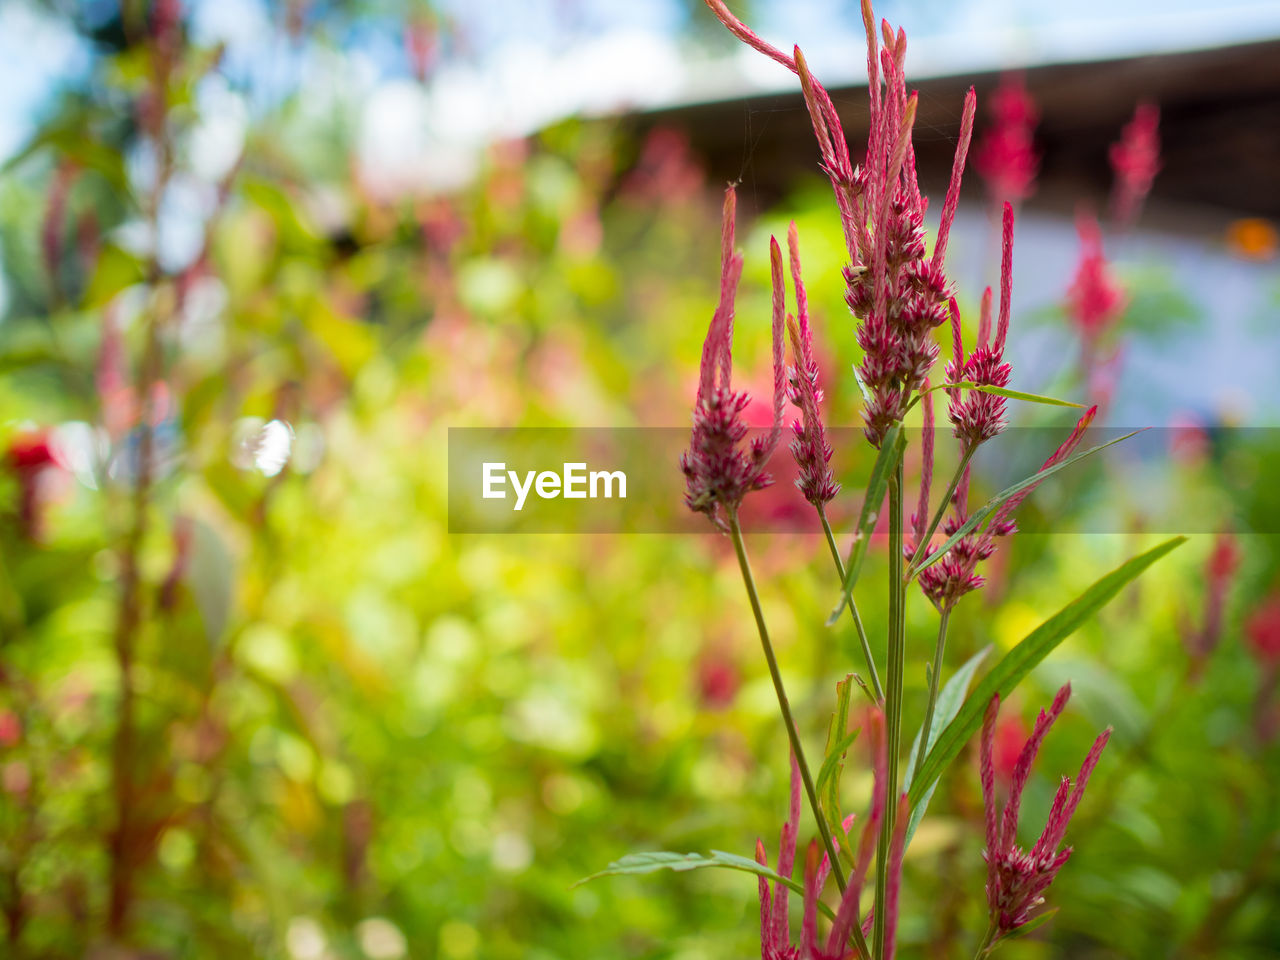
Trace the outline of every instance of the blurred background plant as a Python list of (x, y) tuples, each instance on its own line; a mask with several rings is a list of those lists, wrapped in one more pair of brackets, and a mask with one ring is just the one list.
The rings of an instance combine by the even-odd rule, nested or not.
[[(740, 176), (743, 247), (754, 252), (798, 210), (817, 351), (833, 372), (860, 358), (837, 279), (842, 242), (806, 138), (784, 135), (805, 117), (800, 99), (778, 99), (786, 78), (753, 74), (691, 4), (434, 6), (416, 3), (17, 2), (0, 9), (3, 179), (0, 183), (0, 898), (6, 956), (327, 957), (738, 957), (756, 950), (755, 885), (733, 873), (571, 884), (636, 848), (749, 850), (777, 824), (786, 790), (785, 745), (728, 544), (713, 536), (448, 536), (446, 510), (447, 426), (683, 426), (715, 283), (721, 186)], [(1113, 424), (1162, 426), (1168, 454), (1126, 465), (1128, 488), (1098, 470), (1043, 489), (981, 601), (955, 612), (949, 655), (957, 665), (989, 641), (1006, 647), (1161, 525), (1206, 534), (1168, 560), (1034, 674), (1027, 693), (1002, 706), (998, 743), (1021, 743), (1029, 713), (1070, 677), (1079, 706), (1058, 725), (1038, 769), (1071, 769), (1103, 724), (1116, 731), (1069, 838), (1078, 851), (1054, 886), (1061, 911), (1032, 937), (1001, 949), (1011, 956), (1274, 956), (1280, 942), (1277, 563), (1280, 457), (1276, 385), (1275, 172), (1233, 139), (1219, 190), (1252, 184), (1252, 199), (1199, 198), (1179, 145), (1220, 94), (1184, 63), (1143, 74), (1155, 88), (1090, 113), (1105, 130), (1084, 160), (1062, 144), (1088, 94), (1010, 53), (948, 65), (926, 39), (964, 26), (963, 16), (905, 2), (885, 11), (927, 41), (908, 78), (979, 72), (979, 144), (1003, 66), (1020, 67), (1024, 160), (1017, 289), (1014, 309), (1039, 325), (1010, 337), (1022, 388), (1085, 399), (1098, 369), (1123, 357), (1105, 413)], [(815, 737), (828, 721), (801, 690), (825, 695), (858, 655), (848, 629), (814, 632), (831, 603), (824, 541), (816, 535), (761, 537), (756, 553), (765, 604), (802, 723)], [(904, 915), (898, 936), (905, 955), (947, 957), (983, 914), (976, 767), (949, 774), (905, 862), (906, 883), (945, 905), (936, 915)], [(1108, 224), (1099, 241), (1117, 296), (1104, 324), (1081, 320), (1073, 279), (1076, 202), (1105, 215), (1112, 181), (1107, 152), (1143, 97), (1161, 97), (1162, 168), (1135, 225)], [(768, 381), (768, 281), (764, 257), (748, 257), (739, 309), (743, 378)], [(860, 49), (856, 9), (760, 7), (765, 27), (792, 17), (818, 60)], [(1220, 55), (1240, 64), (1280, 33), (1280, 16), (1216, 17)], [(991, 226), (981, 214), (958, 224), (951, 244), (960, 269), (991, 280)], [(732, 144), (727, 157), (697, 104), (723, 95), (725, 73), (757, 82), (758, 97), (710, 105)], [(858, 423), (857, 385), (833, 373), (823, 381), (831, 423)], [(1025, 805), (1046, 810), (1054, 783), (1037, 774)], [(1270, 107), (1256, 70), (1238, 109)], [(1036, 534), (1037, 510), (1055, 524), (1111, 533)], [(862, 613), (874, 633), (888, 614), (871, 599)], [(921, 633), (928, 611), (913, 599), (907, 626)], [(908, 692), (923, 704), (925, 677), (907, 676)], [(1194, 26), (1202, 6), (1173, 11)]]

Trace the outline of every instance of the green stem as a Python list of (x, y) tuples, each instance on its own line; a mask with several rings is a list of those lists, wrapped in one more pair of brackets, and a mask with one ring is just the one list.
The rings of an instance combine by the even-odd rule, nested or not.
[(997, 928), (995, 923), (991, 922), (974, 956), (974, 960), (984, 960), (990, 955), (997, 943), (996, 938)]
[(908, 578), (914, 575), (915, 568), (925, 557), (931, 540), (947, 510), (960, 481), (976, 450), (976, 445), (966, 445), (960, 460), (937, 510), (933, 516), (926, 532), (917, 547), (908, 567)]
[(918, 776), (928, 749), (930, 734), (940, 687), (940, 674), (945, 650), (946, 636), (951, 608), (947, 607), (941, 613), (938, 634), (930, 679), (928, 700), (912, 777), (913, 781)]
[(839, 889), (843, 893), (847, 885), (842, 866), (836, 852), (828, 826), (821, 810), (805, 755), (764, 619), (757, 591), (747, 555), (736, 511), (729, 511), (730, 531), (743, 578), (757, 626), (763, 650), (801, 778)]
[[(884, 696), (868, 638), (856, 604), (851, 594), (847, 605), (852, 616), (877, 703), (883, 704)], [(842, 584), (845, 577), (845, 568), (839, 553), (833, 532), (822, 506), (820, 504), (817, 509), (831, 554)]]
[(877, 846), (874, 954), (880, 960), (885, 960), (886, 918), (883, 908), (887, 890), (889, 851), (897, 814), (898, 773), (902, 718), (902, 700), (905, 636), (905, 581), (903, 575), (903, 467), (900, 459), (889, 484), (889, 620), (887, 690), (885, 700), (886, 725), (887, 781), (885, 788), (885, 808)]

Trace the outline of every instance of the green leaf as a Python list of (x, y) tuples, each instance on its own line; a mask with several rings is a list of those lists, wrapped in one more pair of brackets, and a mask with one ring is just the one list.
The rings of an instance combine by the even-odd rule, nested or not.
[(1022, 925), (1006, 935), (1004, 939), (1018, 939), (1026, 936), (1053, 918), (1060, 908), (1054, 907), (1045, 910)]
[[(934, 717), (925, 751), (926, 757), (937, 742), (942, 731), (955, 717), (961, 708), (970, 683), (978, 668), (992, 650), (992, 646), (988, 645), (969, 658), (940, 690), (935, 707)], [(904, 849), (910, 842), (925, 813), (937, 785), (936, 779), (923, 794), (919, 802), (913, 805), (908, 823)], [(922, 730), (918, 730), (908, 756), (907, 774), (903, 786), (904, 791), (909, 791), (915, 766), (915, 758), (919, 749)]]
[(908, 580), (913, 579), (925, 568), (940, 560), (957, 542), (972, 532), (1009, 499), (1027, 489), (1037, 485), (1049, 476), (1102, 450), (1129, 438), (1143, 430), (1136, 430), (1122, 436), (1084, 451), (1058, 463), (1041, 470), (1037, 473), (1004, 489), (975, 512), (936, 550), (923, 559), (919, 565), (911, 567), (907, 573)]
[[(712, 867), (718, 867), (756, 874), (776, 883), (781, 883), (797, 893), (803, 895), (803, 886), (801, 882), (785, 877), (751, 859), (730, 853), (712, 850), (709, 856), (693, 853), (683, 854), (672, 852), (649, 852), (630, 854), (609, 864), (607, 868), (580, 881), (575, 886), (607, 876), (648, 874), (664, 870), (681, 872)], [(824, 903), (818, 900), (818, 905), (828, 918), (834, 920), (834, 912)]]
[(886, 494), (890, 478), (905, 450), (906, 440), (900, 423), (895, 423), (889, 428), (884, 437), (867, 485), (854, 541), (845, 565), (845, 576), (840, 599), (826, 622), (829, 627), (836, 622), (850, 600), (873, 532)]
[(818, 775), (815, 785), (815, 792), (821, 795), (828, 779), (836, 773), (846, 751), (855, 742), (860, 731), (860, 727), (839, 740), (825, 759)]
[(1157, 561), (1185, 541), (1186, 537), (1178, 536), (1132, 558), (1094, 583), (1078, 597), (1044, 622), (1014, 647), (986, 674), (951, 722), (947, 725), (928, 754), (917, 780), (911, 784), (909, 792), (911, 805), (917, 805), (981, 724), (988, 704), (996, 692), (1004, 699), (1030, 671), (1064, 640), (1114, 598), (1124, 587)]
[(1080, 408), (1085, 408), (1083, 404), (1052, 397), (990, 385), (980, 384), (973, 381), (960, 381), (952, 383), (944, 383), (931, 386), (917, 394), (908, 405), (908, 409), (915, 405), (923, 394), (948, 389), (967, 389), (1022, 401), (1047, 405)]

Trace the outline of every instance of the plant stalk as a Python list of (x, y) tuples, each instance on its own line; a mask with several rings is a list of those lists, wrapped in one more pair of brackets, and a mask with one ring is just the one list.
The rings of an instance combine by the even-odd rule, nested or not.
[(915, 551), (908, 566), (907, 577), (913, 577), (917, 566), (927, 554), (928, 546), (949, 507), (950, 502), (960, 482), (976, 451), (976, 445), (965, 445), (961, 458), (935, 513), (934, 514), (926, 531)]
[(887, 774), (884, 796), (885, 806), (877, 848), (876, 877), (876, 912), (873, 947), (875, 957), (885, 960), (887, 917), (883, 908), (887, 890), (889, 851), (897, 814), (898, 773), (902, 718), (902, 700), (905, 636), (905, 580), (903, 574), (903, 496), (904, 470), (900, 459), (889, 484), (889, 623), (887, 688), (885, 697)]
[(985, 960), (991, 953), (994, 949), (997, 943), (995, 936), (997, 932), (996, 923), (993, 921), (989, 923), (987, 931), (974, 956), (974, 960)]
[[(876, 700), (879, 704), (883, 705), (884, 696), (867, 635), (855, 601), (850, 593), (847, 605), (854, 623)], [(845, 569), (832, 530), (823, 508), (820, 504), (817, 509), (832, 557), (842, 584), (845, 578)]]
[(847, 884), (842, 866), (834, 846), (830, 831), (820, 808), (813, 781), (770, 638), (768, 633), (737, 516), (733, 510), (729, 515), (730, 532), (746, 589), (756, 622), (764, 654), (779, 703), (780, 709), (805, 790), (839, 889), (843, 893)]
[(949, 606), (942, 610), (930, 679), (928, 700), (912, 775), (913, 782), (919, 774), (928, 749), (930, 734), (940, 687), (941, 666), (943, 661), (950, 610)]

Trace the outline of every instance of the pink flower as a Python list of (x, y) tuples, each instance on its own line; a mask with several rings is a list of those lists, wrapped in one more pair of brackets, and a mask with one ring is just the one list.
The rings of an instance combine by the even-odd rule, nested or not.
[[(860, 833), (853, 873), (836, 909), (836, 916), (824, 943), (819, 940), (817, 929), (817, 904), (830, 872), (830, 864), (815, 840), (808, 846), (805, 866), (804, 905), (800, 945), (792, 945), (787, 907), (789, 889), (782, 883), (771, 884), (762, 876), (758, 882), (760, 906), (762, 960), (843, 960), (849, 956), (849, 941), (856, 922), (865, 936), (871, 931), (872, 913), (862, 918), (860, 901), (886, 808), (887, 757), (883, 714), (877, 709), (868, 713), (874, 780), (871, 808)], [(899, 799), (895, 831), (891, 839), (885, 903), (886, 928), (885, 957), (891, 960), (895, 953), (898, 906), (906, 827), (909, 819), (908, 797), (904, 793)], [(789, 816), (781, 831), (776, 874), (791, 879), (797, 850), (801, 795), (800, 773), (793, 757), (792, 762)], [(757, 840), (756, 861), (767, 868), (768, 861), (762, 840)], [(851, 814), (842, 825), (847, 834), (855, 819)]]
[(1230, 534), (1219, 534), (1205, 566), (1206, 595), (1203, 624), (1199, 630), (1184, 629), (1184, 641), (1192, 661), (1193, 680), (1203, 668), (1204, 663), (1217, 646), (1221, 638), (1223, 617), (1227, 593), (1233, 576), (1239, 564), (1240, 553), (1236, 538)]
[(1090, 350), (1098, 339), (1115, 324), (1123, 312), (1126, 298), (1123, 290), (1110, 271), (1102, 247), (1102, 234), (1096, 218), (1082, 214), (1077, 217), (1077, 228), (1081, 246), (1080, 256), (1072, 284), (1067, 293), (1068, 310), (1084, 343)]
[[(991, 556), (996, 548), (996, 538), (1013, 534), (1017, 528), (1013, 516), (1017, 508), (1038, 487), (1037, 482), (1014, 495), (997, 509), (984, 529), (961, 538), (942, 558), (920, 571), (919, 582), (922, 590), (939, 610), (949, 609), (964, 595), (981, 587), (986, 579), (976, 572), (977, 564)], [(1042, 471), (1068, 458), (1080, 444), (1097, 411), (1096, 405), (1085, 412), (1068, 437), (1042, 465)], [(952, 499), (952, 510), (942, 525), (942, 533), (948, 538), (958, 532), (968, 518), (967, 505), (969, 474), (967, 469)], [(925, 558), (935, 551), (930, 549)]]
[(1138, 103), (1132, 120), (1123, 128), (1120, 140), (1112, 145), (1109, 152), (1109, 158), (1115, 177), (1113, 197), (1113, 217), (1119, 224), (1127, 226), (1135, 220), (1160, 168), (1159, 109), (1152, 103)]
[(792, 221), (788, 234), (790, 267), (797, 305), (796, 316), (787, 315), (787, 328), (792, 347), (793, 365), (788, 368), (788, 397), (801, 413), (801, 417), (793, 422), (794, 437), (789, 447), (800, 473), (795, 483), (809, 502), (820, 509), (836, 495), (841, 485), (835, 481), (830, 465), (833, 449), (826, 439), (820, 404), (824, 395), (818, 383), (819, 372), (813, 353), (812, 332), (810, 328), (806, 295), (801, 276), (796, 225)]
[(60, 467), (54, 448), (51, 435), (42, 429), (19, 434), (11, 440), (5, 459), (9, 468), (17, 479), (19, 489), (18, 522), (20, 531), (27, 540), (37, 541), (41, 538), (43, 523), (43, 506), (49, 492), (42, 488), (42, 480), (46, 470)]
[[(974, 352), (965, 358), (960, 315), (954, 299), (950, 305), (954, 359), (945, 368), (949, 382), (970, 382), (984, 386), (1007, 387), (1013, 368), (1003, 360), (1011, 313), (1013, 207), (1005, 202), (1003, 212), (1000, 313), (993, 342), (991, 338), (991, 292), (989, 287), (983, 295), (977, 343)], [(975, 390), (950, 390), (948, 415), (964, 448), (971, 449), (999, 434), (1006, 426), (1006, 399), (1000, 396)]]
[(734, 302), (744, 258), (733, 250), (736, 213), (736, 195), (732, 185), (726, 190), (722, 227), (721, 288), (719, 304), (711, 320), (703, 350), (690, 447), (680, 458), (680, 467), (686, 478), (686, 504), (692, 511), (704, 513), (717, 527), (726, 528), (726, 516), (734, 516), (747, 493), (767, 487), (772, 481), (763, 468), (779, 442), (785, 394), (785, 374), (782, 356), (782, 332), (785, 311), (781, 253), (776, 241), (771, 238), (771, 257), (773, 288), (772, 330), (774, 379), (773, 424), (768, 434), (754, 439), (745, 449), (740, 445), (748, 430), (742, 415), (750, 401), (749, 393), (731, 389)]
[(1273, 593), (1248, 619), (1245, 629), (1252, 653), (1263, 665), (1274, 666), (1280, 663), (1280, 593)]
[(880, 23), (881, 48), (869, 2), (862, 5), (867, 39), (870, 129), (863, 165), (853, 168), (844, 133), (828, 92), (809, 71), (798, 47), (791, 57), (761, 39), (730, 12), (721, 0), (705, 0), (719, 19), (743, 42), (790, 69), (799, 77), (819, 148), (821, 166), (833, 186), (850, 261), (845, 271), (847, 304), (859, 320), (858, 341), (865, 354), (859, 373), (870, 397), (863, 411), (866, 437), (878, 447), (890, 426), (903, 418), (912, 394), (921, 388), (939, 352), (932, 332), (946, 320), (950, 287), (943, 270), (947, 243), (959, 198), (960, 181), (968, 149), (976, 103), (972, 89), (966, 96), (958, 146), (933, 252), (926, 257), (923, 220), (927, 203), (918, 186), (911, 134), (917, 103), (916, 94), (907, 94), (903, 69), (907, 40), (901, 28), (895, 33), (885, 20)]
[(999, 694), (993, 696), (987, 709), (981, 734), (980, 771), (986, 816), (986, 848), (983, 853), (989, 867), (986, 888), (990, 917), (997, 941), (1028, 922), (1031, 911), (1044, 902), (1043, 894), (1072, 853), (1071, 847), (1060, 849), (1070, 820), (1082, 798), (1087, 783), (1111, 734), (1108, 727), (1095, 741), (1082, 766), (1073, 788), (1070, 778), (1063, 777), (1052, 804), (1046, 826), (1030, 852), (1017, 846), (1017, 832), (1022, 794), (1041, 743), (1070, 697), (1070, 683), (1059, 690), (1048, 712), (1041, 710), (1030, 738), (1025, 743), (1013, 771), (1008, 798), (1001, 814), (996, 805), (994, 749)]
[(992, 125), (986, 131), (975, 152), (975, 166), (986, 182), (990, 196), (995, 203), (1019, 203), (1034, 192), (1039, 156), (1034, 146), (1034, 131), (1039, 118), (1036, 106), (1025, 86), (1025, 81), (1021, 73), (1004, 74), (991, 100)]

